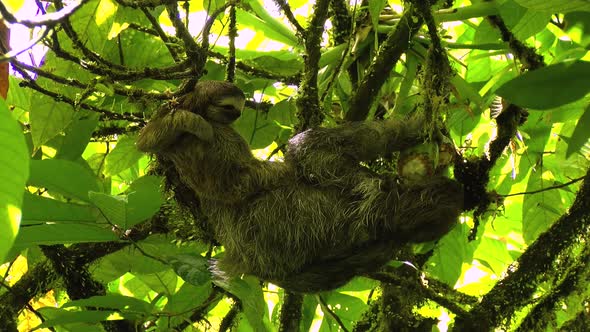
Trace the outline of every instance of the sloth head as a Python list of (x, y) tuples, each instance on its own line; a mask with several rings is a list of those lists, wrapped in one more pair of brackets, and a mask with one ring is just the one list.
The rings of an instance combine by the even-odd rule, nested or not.
[(245, 97), (243, 92), (235, 85), (229, 82), (217, 81), (200, 81), (195, 86), (193, 91), (182, 98), (181, 102), (181, 107), (202, 116), (209, 121), (224, 124), (229, 124), (235, 121), (241, 115), (245, 102)]

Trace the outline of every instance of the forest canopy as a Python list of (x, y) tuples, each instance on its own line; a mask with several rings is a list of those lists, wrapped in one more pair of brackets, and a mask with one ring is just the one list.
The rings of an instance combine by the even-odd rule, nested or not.
[[(582, 331), (590, 325), (590, 177), (590, 2), (583, 0), (420, 1), (262, 0), (210, 1), (132, 0), (10, 0), (0, 2), (0, 273), (0, 331), (324, 331)], [(436, 241), (404, 246), (395, 252), (390, 263), (375, 273), (360, 275), (336, 290), (309, 294), (293, 293), (249, 275), (223, 282), (212, 279), (209, 262), (225, 254), (193, 193), (157, 172), (153, 157), (136, 149), (138, 134), (162, 105), (173, 105), (201, 80), (231, 81), (245, 93), (246, 107), (233, 125), (258, 159), (282, 161), (289, 138), (309, 128), (335, 128), (354, 121), (378, 121), (424, 115), (424, 135), (432, 140), (444, 134), (455, 152), (447, 176), (461, 183), (465, 196), (462, 215), (450, 232)], [(376, 173), (397, 175), (399, 154), (362, 165)], [(439, 158), (439, 149), (419, 150)]]

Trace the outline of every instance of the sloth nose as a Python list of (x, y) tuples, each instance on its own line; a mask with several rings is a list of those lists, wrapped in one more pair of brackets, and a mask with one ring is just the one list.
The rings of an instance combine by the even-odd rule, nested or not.
[(230, 111), (229, 109), (226, 115), (227, 115), (228, 119), (233, 120), (231, 121), (235, 120), (240, 117), (241, 113), (241, 111), (235, 108), (232, 108)]

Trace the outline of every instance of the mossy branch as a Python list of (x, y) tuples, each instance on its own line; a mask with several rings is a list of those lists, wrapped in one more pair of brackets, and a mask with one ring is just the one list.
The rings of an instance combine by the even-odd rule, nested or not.
[(299, 331), (299, 327), (302, 316), (303, 295), (289, 292), (285, 292), (283, 301), (280, 313), (279, 324), (279, 332)]
[(573, 204), (568, 213), (564, 215), (556, 222), (529, 247), (516, 262), (513, 269), (509, 269), (506, 277), (496, 284), (494, 288), (484, 296), (480, 304), (467, 315), (457, 316), (455, 327), (459, 331), (467, 331), (475, 327), (480, 330), (485, 330), (509, 324), (514, 313), (531, 303), (536, 291), (542, 282), (550, 275), (561, 273), (560, 269), (567, 268), (558, 263), (571, 255), (571, 247), (578, 242), (587, 243), (590, 229), (590, 170), (586, 176)]
[(313, 16), (305, 33), (304, 38), (305, 41), (304, 70), (298, 95), (297, 103), (299, 122), (297, 130), (300, 131), (319, 126), (323, 119), (323, 114), (320, 107), (317, 83), (319, 67), (319, 61), (321, 56), (320, 43), (324, 29), (324, 25), (327, 18), (330, 0), (319, 0), (314, 4)]
[(350, 110), (346, 115), (345, 119), (349, 121), (361, 121), (366, 118), (380, 90), (403, 53), (407, 51), (410, 46), (410, 42), (422, 24), (422, 18), (416, 12), (415, 8), (411, 5), (405, 9), (405, 11), (394, 29), (388, 34), (387, 38), (380, 48), (376, 58), (371, 64), (362, 80), (357, 88), (354, 92), (350, 104)]

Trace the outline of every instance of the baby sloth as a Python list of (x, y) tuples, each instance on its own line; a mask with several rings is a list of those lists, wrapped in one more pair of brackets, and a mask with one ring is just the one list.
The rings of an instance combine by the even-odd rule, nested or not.
[(316, 292), (340, 287), (356, 275), (376, 271), (391, 259), (395, 248), (411, 242), (420, 242), (438, 239), (452, 228), (461, 212), (463, 199), (462, 187), (455, 181), (442, 177), (429, 178), (418, 184), (400, 184), (393, 178), (375, 174), (360, 164), (422, 142), (421, 129), (416, 121), (373, 121), (344, 124), (338, 127), (306, 130), (291, 139), (283, 162), (262, 161), (253, 156), (247, 142), (229, 125), (240, 116), (245, 100), (243, 92), (230, 82), (202, 81), (197, 84), (192, 92), (179, 99), (176, 104), (161, 108), (138, 136), (137, 147), (142, 151), (156, 154), (158, 158), (173, 164), (181, 179), (197, 196), (218, 240), (226, 250), (217, 264), (218, 270), (230, 276), (250, 274), (295, 292)]

